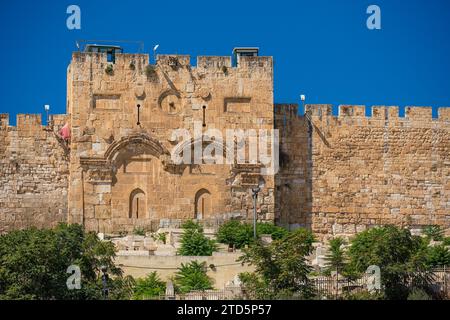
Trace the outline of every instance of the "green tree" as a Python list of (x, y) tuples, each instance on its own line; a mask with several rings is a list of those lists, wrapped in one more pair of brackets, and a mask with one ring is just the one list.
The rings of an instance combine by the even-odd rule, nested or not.
[(360, 233), (351, 241), (351, 246), (348, 252), (350, 261), (349, 268), (354, 274), (362, 274), (371, 265), (376, 265), (380, 267), (381, 273), (381, 280), (386, 298), (391, 299), (407, 299), (411, 287), (426, 288), (432, 280), (433, 276), (426, 264), (426, 243), (420, 237), (412, 236), (409, 230), (391, 226), (383, 227), (373, 228)]
[(314, 239), (313, 235), (310, 231), (303, 229), (299, 229), (279, 240), (274, 241), (269, 245), (264, 245), (259, 242), (247, 249), (244, 249), (244, 255), (238, 260), (243, 263), (247, 263), (255, 266), (255, 273), (240, 274), (240, 278), (245, 288), (247, 296), (250, 298), (262, 299), (293, 298), (308, 298), (313, 296), (312, 289), (308, 279), (311, 268), (307, 263), (306, 257), (312, 252)]
[(427, 264), (431, 267), (439, 267), (450, 266), (450, 252), (448, 248), (446, 246), (442, 245), (438, 245), (438, 246), (429, 247), (428, 249), (427, 258)]
[(344, 239), (340, 237), (333, 238), (329, 242), (329, 251), (325, 257), (326, 267), (326, 272), (329, 273), (332, 271), (335, 271), (339, 273), (343, 272), (347, 261), (345, 251), (341, 248), (345, 243)]
[(271, 235), (272, 239), (275, 240), (279, 240), (283, 238), (288, 235), (289, 231), (282, 227), (269, 223), (257, 223), (257, 235), (259, 236), (263, 234), (267, 234)]
[(414, 300), (419, 301), (428, 300), (432, 300), (432, 298), (425, 290), (421, 289), (413, 289), (409, 294), (407, 300)]
[(134, 290), (133, 299), (140, 300), (157, 297), (165, 293), (166, 288), (166, 284), (160, 279), (156, 271), (152, 272), (146, 277), (142, 279), (136, 279), (136, 284)]
[(251, 225), (235, 220), (230, 220), (219, 227), (217, 234), (217, 240), (218, 242), (227, 244), (231, 246), (234, 246), (239, 249), (251, 244), (253, 241), (253, 229)]
[(206, 263), (204, 262), (193, 261), (185, 265), (183, 262), (175, 275), (174, 280), (174, 285), (176, 290), (181, 293), (186, 293), (195, 290), (207, 290), (213, 288), (212, 284), (212, 280), (207, 276), (206, 271)]
[[(107, 284), (111, 291), (110, 297), (125, 296), (129, 288), (130, 281), (124, 281), (121, 270), (114, 265), (113, 260), (115, 253), (113, 243), (100, 241), (94, 233), (85, 233), (80, 225), (71, 225), (61, 224), (53, 229), (39, 229), (33, 228), (25, 230), (13, 231), (0, 237), (0, 299), (102, 299), (101, 266), (107, 267), (110, 278)], [(79, 266), (81, 273), (81, 290), (68, 290), (66, 282), (70, 275), (66, 271), (71, 264)]]
[(427, 238), (434, 241), (443, 241), (444, 239), (444, 232), (440, 226), (436, 225), (428, 225), (430, 226), (426, 226), (423, 230), (423, 233), (425, 236)]
[(201, 225), (190, 220), (186, 221), (181, 228), (185, 229), (181, 238), (181, 246), (178, 252), (180, 255), (189, 256), (211, 256), (213, 252), (217, 250), (217, 247), (215, 241), (207, 238), (203, 232), (203, 228)]
[[(221, 225), (217, 233), (217, 240), (218, 242), (227, 244), (231, 246), (234, 246), (239, 249), (254, 243), (254, 233), (252, 224), (245, 223), (235, 220), (231, 220)], [(257, 223), (257, 237), (263, 234), (267, 234), (271, 235), (273, 240), (278, 240), (284, 238), (289, 232), (285, 229), (276, 225), (268, 223)]]
[(450, 237), (445, 237), (443, 240), (443, 245), (448, 246), (450, 246)]

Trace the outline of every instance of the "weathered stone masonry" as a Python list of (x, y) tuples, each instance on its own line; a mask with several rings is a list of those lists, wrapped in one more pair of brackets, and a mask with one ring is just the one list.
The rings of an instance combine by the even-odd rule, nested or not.
[[(0, 233), (15, 229), (19, 229), (32, 226), (43, 227), (53, 226), (60, 221), (67, 221), (67, 198), (69, 173), (68, 166), (68, 157), (64, 147), (56, 137), (53, 131), (41, 125), (41, 115), (27, 115), (21, 114), (17, 115), (17, 127), (9, 126), (8, 114), (0, 114)], [(63, 125), (67, 117), (63, 115), (53, 115), (54, 130)]]
[[(330, 105), (306, 105), (307, 116), (299, 116), (295, 104), (273, 104), (273, 69), (271, 57), (242, 57), (239, 66), (233, 68), (230, 57), (198, 57), (196, 67), (191, 67), (189, 56), (159, 54), (157, 63), (149, 68), (149, 56), (142, 54), (117, 54), (112, 74), (105, 71), (108, 64), (105, 54), (75, 52), (67, 73), (67, 115), (54, 115), (51, 126), (41, 126), (40, 115), (18, 115), (16, 127), (8, 125), (8, 115), (0, 114), (0, 232), (31, 226), (45, 227), (64, 221), (83, 224), (87, 229), (102, 232), (130, 231), (136, 226), (156, 226), (161, 220), (210, 219), (237, 217), (251, 220), (253, 208), (250, 189), (255, 181), (261, 178), (266, 182), (258, 198), (259, 219), (293, 228), (301, 226), (311, 228), (321, 239), (336, 235), (349, 235), (373, 226), (390, 223), (417, 229), (430, 224), (439, 224), (449, 232), (450, 219), (449, 142), (450, 108), (439, 108), (439, 119), (432, 119), (431, 108), (407, 108), (405, 118), (398, 117), (398, 107), (372, 107), (372, 117), (366, 117), (363, 106), (340, 106), (339, 116), (332, 116)], [(277, 174), (261, 176), (259, 164), (192, 165), (175, 165), (170, 158), (170, 152), (177, 143), (170, 138), (173, 130), (181, 127), (193, 132), (194, 122), (206, 124), (200, 129), (279, 129), (281, 143), (279, 153), (280, 170)], [(55, 134), (67, 122), (71, 125), (72, 136), (69, 150)], [(137, 125), (137, 103), (140, 107), (140, 124)], [(199, 141), (189, 141), (192, 147)], [(203, 148), (215, 142), (203, 143)]]
[[(135, 226), (148, 226), (163, 219), (174, 220), (193, 218), (210, 219), (221, 217), (238, 216), (245, 219), (252, 215), (252, 203), (247, 182), (258, 175), (259, 167), (251, 164), (207, 164), (175, 165), (171, 162), (170, 153), (178, 142), (171, 139), (173, 131), (179, 128), (187, 129), (193, 135), (195, 122), (199, 123), (203, 133), (210, 129), (273, 129), (273, 82), (272, 59), (268, 57), (243, 57), (238, 67), (232, 67), (230, 57), (198, 57), (196, 67), (191, 66), (189, 56), (175, 55), (159, 55), (155, 66), (148, 67), (149, 55), (120, 54), (116, 56), (113, 74), (106, 74), (105, 69), (108, 64), (104, 54), (74, 53), (68, 71), (68, 104), (72, 133), (68, 205), (70, 222), (82, 223), (88, 229), (103, 232), (131, 231)], [(264, 176), (265, 185), (259, 196), (260, 219), (272, 221), (274, 217), (274, 176)], [(139, 103), (140, 109), (139, 126), (137, 122), (137, 107)], [(199, 142), (191, 141), (192, 146)]]
[(398, 107), (372, 106), (372, 117), (365, 117), (365, 106), (339, 106), (339, 116), (332, 116), (332, 105), (307, 105), (306, 109), (311, 116), (311, 126), (305, 126), (306, 117), (298, 117), (295, 105), (276, 105), (276, 123), (280, 126), (285, 162), (276, 180), (278, 198), (276, 203), (281, 209), (280, 223), (285, 224), (297, 224), (311, 228), (318, 236), (350, 235), (376, 225), (394, 224), (419, 230), (427, 225), (442, 225), (449, 234), (450, 218), (450, 108), (439, 108), (439, 119), (432, 119), (432, 108), (407, 107), (405, 117), (399, 117)]

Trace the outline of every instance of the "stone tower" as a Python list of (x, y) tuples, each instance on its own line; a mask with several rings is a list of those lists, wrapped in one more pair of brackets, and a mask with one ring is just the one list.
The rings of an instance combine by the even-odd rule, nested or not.
[[(168, 222), (191, 218), (207, 220), (227, 218), (231, 216), (250, 217), (253, 213), (250, 188), (262, 180), (265, 184), (258, 196), (258, 213), (261, 220), (274, 221), (274, 174), (261, 174), (261, 163), (236, 160), (237, 148), (233, 160), (210, 164), (206, 161), (176, 164), (170, 155), (180, 146), (180, 140), (174, 134), (175, 129), (191, 136), (184, 140), (183, 151), (186, 147), (203, 150), (214, 143), (220, 144), (211, 132), (217, 130), (223, 133), (223, 153), (228, 154), (230, 145), (225, 145), (225, 130), (239, 129), (246, 132), (273, 129), (273, 69), (271, 57), (248, 56), (240, 57), (238, 66), (232, 66), (232, 57), (198, 57), (196, 67), (191, 66), (190, 57), (183, 55), (158, 55), (156, 64), (150, 64), (148, 54), (118, 54), (109, 62), (107, 53), (75, 52), (68, 68), (67, 79), (67, 111), (72, 131), (68, 201), (69, 222), (82, 224), (89, 230), (104, 232), (130, 231), (137, 226), (156, 227), (163, 220)], [(203, 133), (203, 139), (195, 138)]]

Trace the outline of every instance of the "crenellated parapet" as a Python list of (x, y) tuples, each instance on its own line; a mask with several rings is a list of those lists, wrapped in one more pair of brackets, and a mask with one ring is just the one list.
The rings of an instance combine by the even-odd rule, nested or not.
[(65, 148), (61, 144), (60, 140), (56, 134), (58, 130), (68, 119), (68, 115), (50, 115), (49, 127), (42, 124), (42, 114), (18, 114), (16, 118), (16, 125), (9, 125), (9, 114), (0, 114), (0, 234), (12, 230), (26, 228), (33, 226), (41, 228), (54, 226), (59, 222), (66, 221), (67, 211), (67, 193), (69, 173), (68, 167), (69, 163)]
[(4, 129), (8, 127), (9, 125), (9, 114), (2, 114), (4, 113), (0, 114), (0, 129)]
[(69, 119), (69, 115), (63, 114), (57, 114), (49, 115), (49, 125), (42, 124), (42, 114), (16, 114), (16, 126), (11, 125), (9, 122), (9, 114), (4, 113), (0, 115), (0, 128), (6, 129), (7, 128), (11, 130), (18, 131), (31, 131), (48, 129), (49, 126), (62, 127)]
[(0, 133), (4, 136), (9, 136), (11, 141), (15, 141), (20, 142), (20, 139), (29, 137), (33, 138), (34, 137), (40, 139), (54, 139), (54, 134), (51, 134), (52, 131), (57, 132), (60, 128), (64, 126), (67, 121), (69, 121), (69, 116), (64, 114), (53, 115), (49, 115), (49, 125), (42, 125), (42, 114), (17, 114), (16, 119), (16, 125), (14, 126), (9, 123), (9, 114), (0, 114)]
[[(240, 58), (240, 62), (237, 66), (233, 66), (231, 56), (198, 56), (196, 66), (191, 66), (191, 58), (189, 55), (169, 54), (159, 54), (156, 58), (156, 63), (150, 65), (155, 68), (159, 68), (165, 71), (180, 71), (187, 70), (191, 72), (198, 72), (204, 74), (224, 74), (226, 75), (235, 73), (243, 76), (248, 73), (255, 75), (264, 75), (272, 77), (273, 69), (273, 64), (272, 57), (266, 57), (262, 56), (250, 57), (245, 56)], [(105, 69), (109, 64), (113, 69), (110, 74), (112, 76), (126, 72), (135, 72), (145, 74), (146, 68), (150, 63), (149, 54), (116, 54), (114, 63), (108, 62), (106, 53), (78, 52), (72, 53), (72, 62), (69, 68), (69, 75), (74, 68), (81, 69)], [(90, 72), (81, 77), (82, 73), (78, 72), (74, 75), (74, 80), (84, 80), (93, 81), (96, 76)]]
[(342, 105), (338, 106), (338, 115), (333, 115), (333, 109), (332, 105), (326, 104), (309, 104), (305, 106), (306, 111), (311, 117), (313, 121), (319, 122), (323, 122), (340, 126), (342, 125), (387, 126), (419, 126), (429, 127), (442, 126), (447, 127), (450, 123), (449, 119), (450, 111), (450, 107), (438, 107), (438, 118), (433, 118), (432, 107), (410, 106), (405, 107), (404, 116), (400, 116), (400, 108), (397, 106), (375, 106), (367, 107), (363, 105)]
[(279, 116), (285, 116), (290, 118), (294, 118), (298, 117), (298, 104), (283, 104), (277, 103), (275, 104), (274, 105), (274, 114), (276, 117)]

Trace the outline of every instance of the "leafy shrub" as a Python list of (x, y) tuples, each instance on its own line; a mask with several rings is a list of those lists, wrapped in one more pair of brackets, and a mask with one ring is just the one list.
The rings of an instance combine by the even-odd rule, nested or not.
[(374, 292), (375, 293), (372, 293), (368, 291), (364, 291), (360, 292), (351, 292), (345, 293), (342, 297), (343, 300), (383, 300), (384, 298), (383, 294)]
[(193, 261), (185, 265), (183, 262), (175, 275), (174, 280), (174, 286), (176, 291), (182, 293), (186, 293), (195, 290), (207, 290), (213, 288), (212, 284), (212, 280), (207, 276), (206, 271), (206, 263), (204, 262)]
[(114, 74), (114, 70), (112, 64), (108, 64), (106, 68), (105, 69), (105, 73), (109, 75), (113, 75)]
[(450, 237), (445, 237), (443, 240), (443, 245), (446, 246), (450, 246)]
[[(217, 242), (224, 243), (232, 246), (234, 245), (237, 249), (242, 248), (253, 243), (254, 241), (253, 225), (246, 223), (242, 223), (236, 220), (231, 220), (220, 226), (220, 227), (217, 233)], [(272, 224), (266, 223), (257, 223), (257, 236), (264, 234), (268, 234), (271, 235), (273, 240), (278, 240), (286, 237), (289, 233), (286, 229)]]
[[(131, 277), (122, 278), (122, 271), (114, 265), (113, 259), (115, 255), (114, 245), (110, 242), (99, 240), (95, 233), (86, 233), (80, 225), (72, 225), (60, 224), (53, 229), (38, 229), (34, 228), (11, 232), (0, 237), (0, 299), (102, 299), (101, 267), (105, 266), (110, 276), (107, 284), (110, 291), (109, 298), (128, 298), (134, 281)], [(80, 290), (68, 290), (66, 283), (69, 276), (66, 272), (70, 265), (79, 266), (82, 274)]]
[(408, 296), (407, 300), (432, 300), (432, 298), (425, 290), (417, 288), (416, 288), (412, 290), (411, 291)]
[(166, 288), (166, 284), (160, 279), (156, 271), (152, 271), (147, 277), (140, 279), (136, 279), (136, 284), (134, 288), (134, 292), (133, 297), (136, 300), (141, 300), (156, 297), (160, 295), (165, 293)]
[(189, 256), (211, 256), (213, 252), (217, 250), (216, 241), (208, 239), (203, 232), (203, 228), (200, 224), (196, 223), (191, 220), (189, 220), (184, 223), (182, 227), (184, 230), (183, 234), (181, 238), (181, 246), (178, 252), (180, 255)]
[(392, 226), (373, 228), (360, 233), (352, 240), (350, 249), (348, 251), (350, 261), (348, 270), (352, 273), (362, 273), (371, 265), (376, 265), (380, 267), (382, 275), (381, 279), (385, 294), (388, 299), (406, 299), (409, 292), (409, 284), (412, 283), (417, 287), (428, 286), (432, 280), (433, 275), (426, 264), (426, 244), (421, 237), (412, 236), (409, 230)]
[(253, 242), (253, 229), (250, 224), (242, 223), (236, 220), (231, 220), (220, 226), (216, 236), (218, 242), (227, 244), (231, 246), (235, 246), (237, 248), (241, 248), (246, 246)]
[(157, 75), (156, 71), (156, 67), (152, 65), (147, 65), (145, 68), (145, 73), (148, 78), (151, 78), (156, 76)]
[(249, 273), (241, 274), (240, 278), (244, 286), (247, 297), (259, 299), (296, 298), (311, 298), (313, 295), (313, 290), (308, 278), (311, 268), (308, 264), (306, 258), (312, 251), (312, 245), (314, 238), (311, 232), (305, 229), (298, 229), (282, 239), (273, 241), (270, 245), (264, 245), (259, 242), (245, 250), (244, 248), (244, 255), (238, 260), (244, 263), (248, 263), (255, 266), (255, 273)]
[(436, 246), (430, 247), (428, 249), (427, 260), (427, 264), (432, 267), (437, 267), (450, 266), (450, 250), (443, 245), (438, 245), (440, 246)]
[(144, 228), (142, 227), (136, 227), (133, 229), (133, 233), (134, 235), (145, 236), (146, 233)]
[(162, 242), (164, 243), (162, 244), (166, 244), (167, 238), (167, 233), (165, 232), (160, 232), (162, 233), (158, 233), (157, 239)]
[(423, 229), (423, 233), (425, 236), (427, 238), (434, 241), (440, 241), (444, 240), (443, 233), (443, 231), (441, 227), (436, 225), (429, 225), (431, 226), (427, 226)]
[(257, 223), (257, 235), (267, 234), (271, 235), (273, 240), (278, 240), (284, 238), (289, 232), (284, 228), (275, 225), (270, 223)]
[(223, 65), (221, 69), (224, 74), (227, 75), (228, 74), (228, 70), (227, 66)]
[(329, 247), (330, 245), (329, 251), (325, 257), (326, 269), (327, 273), (334, 271), (342, 272), (346, 265), (346, 255), (343, 249), (341, 248), (345, 243), (344, 239), (340, 237), (337, 237), (329, 241)]

